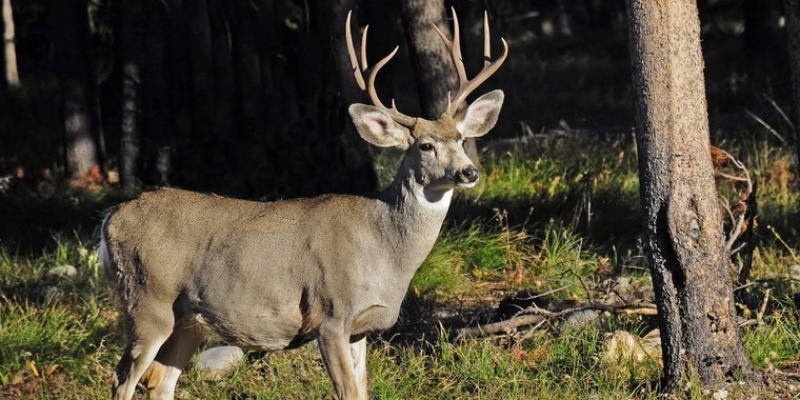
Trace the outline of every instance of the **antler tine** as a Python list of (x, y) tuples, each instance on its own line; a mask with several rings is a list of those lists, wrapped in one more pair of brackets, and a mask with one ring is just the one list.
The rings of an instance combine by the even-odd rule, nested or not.
[(459, 22), (454, 7), (451, 7), (451, 11), (453, 16), (453, 39), (452, 52), (455, 65), (459, 78), (459, 84), (462, 85), (468, 81), (461, 51)]
[(443, 32), (433, 23), (434, 28), (451, 54), (459, 79), (459, 85), (462, 85), (467, 82), (465, 67), (463, 63), (463, 58), (461, 54), (460, 37), (460, 29), (458, 20), (454, 8), (451, 7), (453, 18), (453, 41), (449, 40)]
[[(444, 114), (453, 117), (458, 110), (461, 103), (465, 101), (468, 95), (473, 91), (482, 83), (495, 73), (505, 60), (508, 54), (508, 43), (502, 38), (500, 39), (503, 45), (503, 54), (496, 60), (491, 63), (490, 40), (490, 34), (488, 22), (488, 14), (485, 12), (484, 25), (484, 65), (481, 71), (471, 80), (466, 80), (466, 77), (461, 78), (461, 72), (459, 71), (460, 86), (456, 94), (451, 100), (448, 95), (448, 107)], [(463, 62), (460, 58), (460, 48), (458, 54), (453, 50), (452, 53), (457, 69), (460, 62), (463, 69)], [(455, 21), (455, 11), (453, 8), (454, 19)], [(448, 45), (448, 47), (456, 47), (453, 45)], [(457, 27), (453, 29), (457, 32)]]
[(370, 97), (374, 105), (380, 108), (388, 110), (388, 108), (384, 106), (377, 94), (375, 86), (375, 81), (377, 74), (382, 67), (390, 61), (399, 49), (398, 45), (391, 53), (374, 65), (370, 72), (367, 85), (367, 90)]
[(367, 41), (369, 25), (366, 25), (362, 34), (360, 51), (361, 49), (361, 62), (362, 70), (366, 71), (368, 67), (367, 54), (366, 55)]
[(489, 26), (488, 21), (488, 13), (486, 10), (484, 13), (484, 67), (490, 64), (491, 57), (490, 34)]
[(346, 45), (350, 61), (356, 81), (361, 90), (367, 92), (374, 106), (379, 108), (391, 116), (395, 122), (407, 127), (413, 127), (417, 119), (403, 114), (398, 111), (394, 103), (394, 98), (392, 101), (392, 108), (388, 108), (381, 102), (379, 97), (375, 88), (375, 81), (377, 74), (383, 66), (387, 64), (393, 57), (398, 52), (399, 46), (387, 56), (374, 65), (370, 70), (368, 80), (364, 81), (363, 73), (366, 73), (368, 66), (366, 50), (367, 44), (367, 35), (369, 26), (366, 26), (361, 36), (360, 64), (354, 45), (351, 30), (351, 22), (352, 10), (347, 14), (346, 23)]
[[(351, 29), (351, 21), (352, 11), (349, 11), (346, 20), (346, 45), (354, 76), (357, 83), (361, 90), (366, 90), (365, 82), (363, 78), (354, 46)], [(364, 45), (366, 36), (362, 34), (362, 59), (365, 59), (365, 47)]]

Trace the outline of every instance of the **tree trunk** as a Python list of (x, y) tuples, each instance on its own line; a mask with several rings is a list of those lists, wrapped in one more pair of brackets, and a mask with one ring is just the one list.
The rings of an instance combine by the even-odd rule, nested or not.
[(11, 0), (2, 0), (2, 19), (0, 22), (3, 35), (3, 55), (2, 64), (4, 79), (3, 86), (14, 89), (19, 88), (21, 84), (19, 77), (17, 66), (17, 61), (15, 43), (15, 30)]
[(184, 2), (183, 7), (186, 18), (190, 67), (189, 71), (191, 78), (193, 95), (191, 104), (192, 126), (192, 135), (195, 140), (206, 141), (210, 140), (212, 135), (214, 104), (214, 85), (212, 81), (212, 53), (210, 25), (207, 0), (192, 0)]
[[(423, 115), (427, 119), (438, 119), (447, 107), (447, 92), (455, 93), (458, 88), (458, 77), (450, 54), (435, 29), (434, 25), (448, 37), (453, 37), (450, 28), (447, 22), (443, 0), (402, 0), (402, 9), (401, 13), (417, 84), (417, 90)], [(475, 165), (480, 166), (474, 139), (468, 139), (465, 143), (465, 149), (468, 155)]]
[(62, 116), (65, 147), (65, 168), (66, 178), (75, 184), (93, 168), (101, 166), (99, 150), (99, 119), (97, 103), (97, 85), (95, 79), (95, 67), (89, 32), (86, 0), (52, 0), (53, 40), (55, 44), (55, 56), (60, 83)]
[(174, 135), (175, 127), (174, 120), (171, 115), (171, 109), (168, 95), (171, 91), (169, 86), (171, 82), (168, 78), (166, 33), (169, 26), (167, 16), (168, 10), (163, 2), (149, 0), (144, 2), (145, 11), (144, 18), (146, 40), (144, 46), (144, 66), (142, 86), (142, 101), (141, 108), (142, 138), (144, 150), (143, 154), (146, 158), (144, 165), (146, 172), (143, 176), (147, 184), (165, 185), (169, 184), (172, 171), (172, 163), (171, 156), (174, 150)]
[(210, 24), (211, 43), (213, 55), (213, 75), (215, 106), (213, 131), (215, 136), (230, 138), (238, 138), (235, 121), (236, 89), (236, 77), (233, 66), (231, 25), (231, 21), (225, 13), (220, 0), (208, 0), (208, 12)]
[(709, 150), (709, 133), (697, 6), (695, 2), (654, 2), (647, 0), (628, 0), (630, 46), (634, 83), (637, 95), (637, 142), (639, 153), (640, 194), (644, 213), (645, 240), (659, 313), (664, 365), (664, 388), (668, 391), (677, 390), (684, 376), (695, 376), (704, 387), (713, 387), (727, 380), (751, 376), (753, 370), (744, 351), (736, 319), (731, 278), (728, 273), (721, 219)]
[(781, 13), (780, 6), (781, 0), (744, 0), (744, 19), (745, 31), (743, 36), (744, 40), (744, 47), (749, 81), (753, 88), (759, 92), (770, 91), (769, 85), (775, 85), (776, 59), (782, 40), (780, 25)]
[[(785, 0), (786, 16), (786, 24), (788, 40), (788, 53), (792, 84), (791, 99), (793, 114), (793, 120), (795, 136), (795, 151), (798, 161), (795, 165), (800, 165), (800, 0)], [(797, 184), (800, 185), (800, 179)]]
[(140, 177), (139, 159), (141, 138), (140, 119), (141, 82), (143, 59), (143, 2), (136, 0), (123, 0), (116, 6), (119, 13), (119, 60), (121, 64), (121, 96), (121, 125), (119, 163), (120, 182), (126, 191), (132, 191), (139, 185)]

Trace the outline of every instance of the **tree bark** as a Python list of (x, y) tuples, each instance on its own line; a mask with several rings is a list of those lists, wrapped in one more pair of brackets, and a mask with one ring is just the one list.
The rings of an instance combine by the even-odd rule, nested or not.
[(144, 65), (143, 70), (141, 116), (144, 164), (146, 172), (143, 177), (146, 184), (166, 185), (170, 183), (170, 176), (172, 172), (172, 154), (174, 150), (174, 133), (176, 129), (170, 105), (168, 93), (172, 92), (170, 86), (172, 82), (168, 79), (166, 31), (168, 32), (168, 10), (163, 2), (149, 0), (144, 2), (144, 19), (146, 40), (144, 46)]
[(654, 2), (647, 0), (628, 0), (630, 46), (637, 111), (637, 142), (639, 154), (640, 193), (644, 215), (645, 241), (659, 311), (664, 365), (664, 388), (668, 391), (678, 389), (684, 376), (695, 376), (704, 387), (713, 387), (727, 380), (751, 376), (753, 369), (744, 351), (736, 319), (731, 278), (728, 273), (721, 219), (709, 150), (709, 133), (697, 6), (695, 2)]
[[(417, 84), (417, 90), (422, 111), (423, 117), (427, 119), (438, 119), (447, 107), (447, 92), (455, 93), (458, 88), (458, 78), (453, 61), (448, 50), (434, 28), (435, 25), (447, 36), (452, 38), (452, 34), (446, 18), (444, 0), (402, 0), (402, 9), (401, 13)], [(468, 139), (464, 144), (467, 154), (476, 166), (480, 166), (474, 139)]]
[(15, 42), (15, 30), (11, 0), (2, 0), (2, 20), (0, 21), (3, 38), (3, 55), (2, 64), (4, 79), (4, 86), (13, 89), (19, 88), (21, 84), (18, 71)]
[[(797, 159), (800, 160), (800, 0), (785, 0), (786, 22), (788, 41), (789, 65), (791, 73), (792, 87), (791, 94), (792, 112), (795, 136), (795, 151)], [(798, 189), (800, 189), (800, 180), (798, 180)], [(800, 161), (795, 164), (799, 165)]]
[(132, 191), (139, 185), (140, 179), (139, 157), (141, 144), (140, 113), (141, 83), (143, 60), (143, 2), (136, 0), (121, 0), (117, 6), (119, 17), (119, 53), (120, 57), (122, 86), (121, 91), (121, 125), (119, 163), (120, 181), (125, 191)]
[(61, 106), (65, 147), (65, 171), (67, 179), (76, 184), (93, 167), (101, 165), (99, 150), (99, 117), (97, 103), (97, 87), (93, 54), (89, 32), (86, 0), (52, 0), (53, 40), (55, 44), (55, 56), (59, 77), (61, 96)]
[(184, 2), (183, 6), (186, 21), (190, 68), (189, 72), (191, 77), (193, 95), (191, 103), (192, 127), (192, 135), (195, 140), (206, 141), (210, 140), (212, 133), (214, 110), (214, 90), (212, 68), (212, 52), (210, 26), (207, 0), (192, 0)]
[(747, 62), (747, 69), (750, 83), (754, 89), (761, 92), (770, 90), (769, 85), (774, 85), (776, 65), (776, 58), (781, 47), (781, 37), (780, 21), (781, 17), (780, 0), (744, 0), (744, 19), (745, 31), (743, 36), (745, 55)]

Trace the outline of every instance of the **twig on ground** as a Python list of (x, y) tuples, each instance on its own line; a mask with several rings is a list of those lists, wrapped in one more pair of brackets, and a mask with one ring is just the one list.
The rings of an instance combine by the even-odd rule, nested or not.
[(767, 306), (769, 301), (771, 292), (771, 288), (767, 287), (764, 293), (764, 297), (762, 301), (762, 303), (757, 314), (756, 318), (758, 322), (761, 322), (766, 311)]
[(657, 310), (655, 305), (650, 303), (634, 303), (623, 305), (610, 305), (599, 303), (587, 303), (576, 306), (567, 308), (557, 311), (552, 311), (536, 307), (530, 307), (525, 309), (514, 317), (507, 320), (471, 327), (467, 327), (456, 330), (455, 335), (458, 339), (465, 339), (481, 337), (508, 331), (517, 328), (537, 324), (536, 329), (548, 320), (562, 317), (577, 312), (587, 310), (595, 310), (617, 314), (638, 315), (657, 315)]

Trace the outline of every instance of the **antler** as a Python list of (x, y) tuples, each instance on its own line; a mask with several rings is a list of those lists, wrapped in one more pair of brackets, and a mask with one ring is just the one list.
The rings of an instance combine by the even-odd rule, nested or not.
[(484, 25), (484, 65), (482, 70), (471, 80), (467, 79), (464, 65), (461, 53), (459, 30), (459, 25), (455, 10), (451, 7), (453, 18), (453, 41), (450, 41), (434, 24), (434, 27), (450, 52), (459, 77), (459, 88), (455, 96), (451, 98), (448, 92), (448, 106), (443, 115), (453, 117), (458, 110), (461, 103), (465, 101), (468, 95), (497, 71), (508, 55), (508, 43), (502, 38), (500, 39), (503, 45), (504, 50), (502, 55), (495, 62), (490, 62), (491, 58), (490, 43), (490, 34), (488, 22), (488, 13), (485, 12)]
[(396, 107), (393, 98), (391, 108), (384, 106), (376, 92), (375, 85), (375, 81), (377, 74), (382, 67), (390, 61), (399, 49), (399, 45), (387, 56), (381, 60), (370, 69), (368, 79), (365, 83), (362, 73), (368, 69), (366, 50), (367, 34), (369, 26), (366, 26), (362, 34), (361, 42), (360, 63), (355, 51), (351, 30), (351, 20), (352, 10), (347, 14), (346, 25), (346, 45), (356, 81), (362, 91), (367, 91), (371, 100), (374, 105), (391, 116), (394, 121), (406, 127), (413, 127), (418, 119), (408, 116), (399, 112)]

